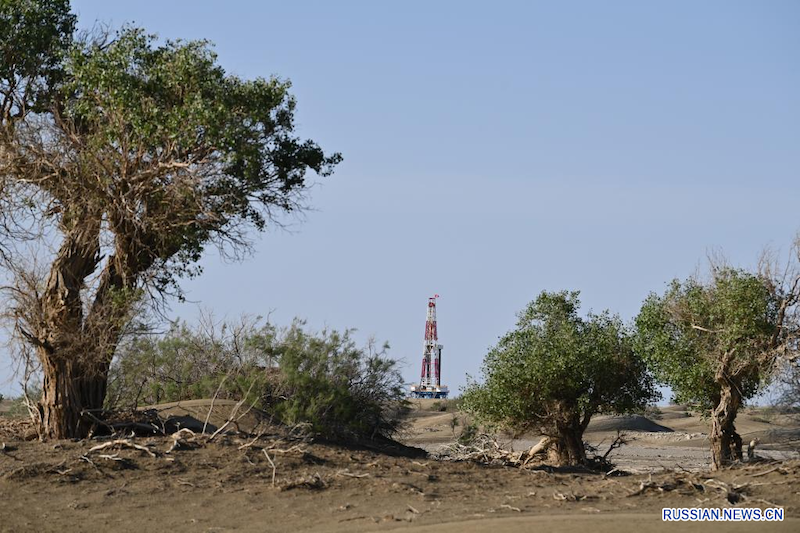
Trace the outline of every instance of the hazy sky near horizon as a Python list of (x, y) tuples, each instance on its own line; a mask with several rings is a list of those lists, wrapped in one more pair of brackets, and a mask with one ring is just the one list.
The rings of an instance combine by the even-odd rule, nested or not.
[[(358, 328), (360, 336), (390, 341), (392, 355), (407, 362), (403, 373), (409, 382), (419, 378), (427, 296), (439, 293), (439, 326), (445, 383), (458, 390), (468, 373), (476, 376), (486, 349), (515, 324), (515, 314), (542, 290), (579, 289), (585, 311), (611, 309), (630, 321), (649, 291), (661, 291), (670, 278), (688, 276), (704, 263), (708, 250), (721, 249), (734, 264), (752, 268), (764, 245), (786, 251), (800, 223), (800, 1), (560, 1), (556, 2), (156, 1), (119, 2), (72, 0), (82, 28), (100, 21), (115, 27), (129, 21), (165, 38), (207, 39), (215, 43), (221, 65), (230, 73), (249, 78), (274, 74), (291, 80), (298, 103), (298, 133), (344, 155), (344, 162), (309, 194), (312, 210), (288, 232), (276, 229), (257, 238), (254, 256), (242, 263), (224, 264), (211, 252), (203, 262), (205, 274), (184, 284), (191, 302), (173, 306), (173, 316), (193, 320), (201, 306), (224, 318), (271, 313), (272, 322), (284, 323), (301, 316), (313, 327)], [(14, 389), (11, 380), (0, 379), (0, 392)]]

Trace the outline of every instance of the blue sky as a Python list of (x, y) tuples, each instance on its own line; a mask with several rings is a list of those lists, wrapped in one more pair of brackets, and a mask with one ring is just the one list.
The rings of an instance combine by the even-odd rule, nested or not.
[(165, 38), (210, 39), (227, 71), (245, 77), (277, 75), (291, 80), (298, 100), (298, 132), (345, 156), (342, 165), (310, 193), (312, 210), (288, 232), (272, 230), (258, 239), (253, 257), (239, 264), (225, 264), (209, 253), (203, 276), (184, 285), (193, 303), (173, 306), (173, 317), (194, 318), (200, 305), (223, 317), (272, 313), (273, 322), (287, 323), (297, 315), (314, 327), (358, 328), (360, 336), (389, 340), (393, 356), (406, 360), (405, 378), (418, 380), (427, 296), (440, 293), (439, 325), (445, 380), (455, 390), (478, 371), (487, 348), (515, 323), (515, 313), (542, 290), (580, 289), (585, 310), (610, 308), (630, 320), (650, 290), (661, 291), (668, 279), (692, 274), (712, 249), (721, 249), (736, 264), (751, 268), (765, 245), (786, 249), (800, 226), (800, 3), (793, 1), (550, 2), (158, 1), (117, 2), (73, 0), (82, 25), (133, 22)]

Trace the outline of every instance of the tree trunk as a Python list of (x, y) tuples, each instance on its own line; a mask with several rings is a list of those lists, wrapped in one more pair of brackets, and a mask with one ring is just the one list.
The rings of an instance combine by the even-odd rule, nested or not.
[(119, 276), (114, 257), (108, 262), (95, 295), (95, 301), (86, 317), (82, 295), (87, 277), (95, 271), (100, 261), (99, 233), (101, 216), (87, 210), (81, 219), (65, 230), (64, 240), (53, 263), (43, 292), (38, 302), (41, 310), (41, 319), (36, 323), (35, 332), (25, 335), (36, 348), (43, 370), (42, 397), (39, 404), (39, 433), (42, 438), (83, 438), (88, 434), (94, 424), (89, 412), (102, 409), (106, 394), (109, 366), (131, 304), (120, 289), (129, 288), (132, 282)]
[(742, 461), (742, 439), (736, 431), (734, 423), (741, 401), (741, 396), (737, 385), (727, 380), (722, 386), (718, 405), (712, 409), (711, 415), (712, 421), (710, 440), (711, 440), (712, 470), (717, 470), (736, 461)]
[(107, 385), (107, 369), (102, 368), (90, 370), (72, 359), (55, 357), (51, 354), (40, 354), (43, 365), (43, 383), (42, 396), (39, 403), (40, 427), (40, 437), (57, 439), (72, 438), (84, 438), (94, 425), (93, 418), (86, 413), (102, 409), (105, 398)]
[(580, 425), (569, 425), (557, 424), (557, 435), (553, 438), (549, 448), (550, 460), (555, 462), (559, 466), (572, 466), (585, 465), (587, 461), (585, 449), (582, 438), (583, 432)]

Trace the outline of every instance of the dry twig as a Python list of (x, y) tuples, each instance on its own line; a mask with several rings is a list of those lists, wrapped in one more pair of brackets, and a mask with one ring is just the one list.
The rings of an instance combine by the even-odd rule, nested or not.
[(275, 464), (271, 458), (270, 457), (266, 449), (262, 449), (262, 451), (266, 457), (272, 467), (272, 485), (274, 488), (275, 484), (276, 472), (276, 468)]
[(358, 474), (352, 473), (347, 470), (341, 470), (337, 472), (337, 475), (356, 478), (365, 478), (370, 476), (370, 474), (368, 473)]
[(108, 448), (114, 446), (121, 446), (136, 449), (144, 452), (154, 458), (158, 456), (145, 446), (136, 444), (129, 440), (119, 439), (92, 447), (83, 457), (87, 457), (90, 453)]

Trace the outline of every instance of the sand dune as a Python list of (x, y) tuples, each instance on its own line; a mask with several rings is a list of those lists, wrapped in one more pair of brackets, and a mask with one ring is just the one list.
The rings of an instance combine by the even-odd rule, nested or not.
[(672, 432), (675, 430), (657, 423), (641, 415), (630, 415), (628, 416), (600, 416), (594, 417), (587, 428), (587, 432), (605, 432), (628, 431), (661, 432)]

